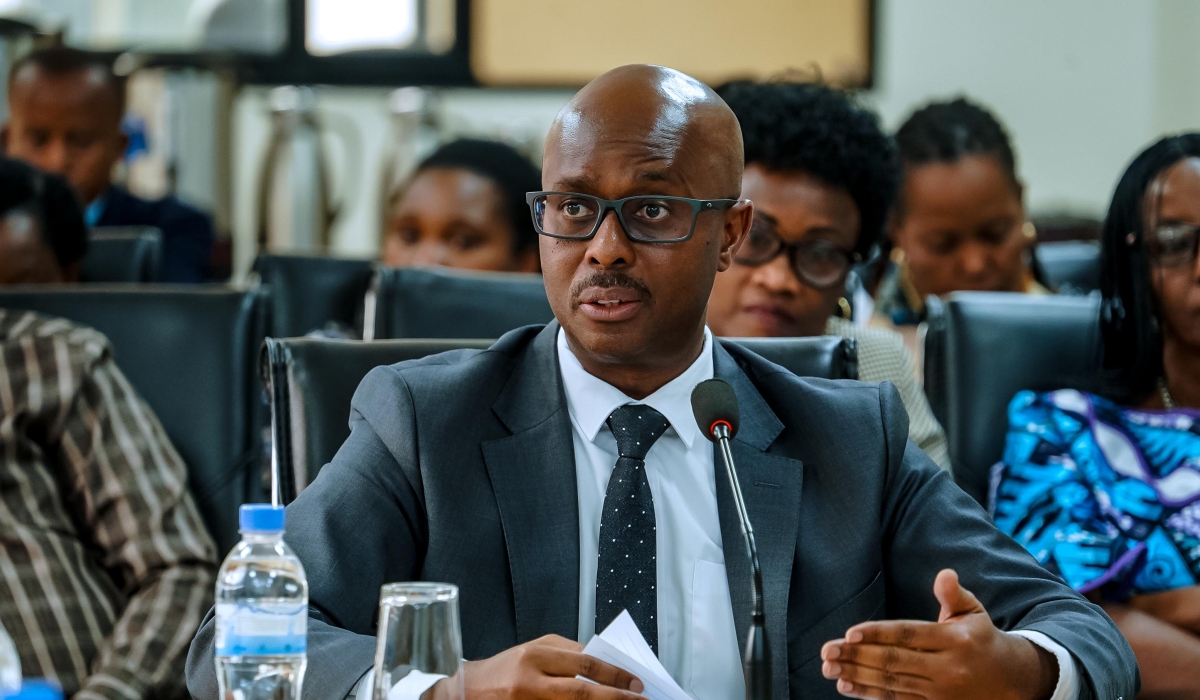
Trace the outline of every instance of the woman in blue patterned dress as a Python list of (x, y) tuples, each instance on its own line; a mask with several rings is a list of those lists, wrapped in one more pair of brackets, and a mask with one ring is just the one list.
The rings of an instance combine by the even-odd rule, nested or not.
[(1142, 669), (1143, 698), (1200, 698), (1200, 259), (1200, 133), (1163, 138), (1134, 159), (1117, 186), (1104, 228), (1102, 244), (1102, 336), (1105, 397), (1072, 390), (1018, 394), (1009, 406), (1009, 432), (1004, 457), (993, 473), (992, 510), (997, 525), (1072, 586), (1105, 607), (1131, 643)]

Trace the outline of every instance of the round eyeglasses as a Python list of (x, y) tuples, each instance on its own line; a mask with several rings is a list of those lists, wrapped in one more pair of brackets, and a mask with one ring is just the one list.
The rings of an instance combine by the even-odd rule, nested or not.
[(850, 267), (862, 259), (858, 253), (845, 250), (826, 240), (804, 241), (792, 244), (786, 243), (770, 224), (756, 218), (746, 239), (735, 255), (735, 262), (746, 266), (757, 267), (769, 263), (782, 254), (786, 254), (793, 271), (801, 282), (816, 289), (828, 289), (843, 284)]
[(619, 221), (630, 240), (649, 243), (668, 243), (688, 240), (693, 234), (699, 212), (723, 210), (737, 203), (736, 199), (695, 199), (667, 196), (636, 196), (615, 200), (607, 200), (580, 193), (546, 191), (526, 193), (536, 231), (540, 234), (561, 239), (586, 240), (595, 235), (608, 211), (615, 211)]

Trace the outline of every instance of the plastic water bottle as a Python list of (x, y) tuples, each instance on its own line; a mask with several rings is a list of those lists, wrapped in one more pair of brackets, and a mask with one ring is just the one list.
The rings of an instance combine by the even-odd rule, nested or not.
[(0, 698), (5, 698), (19, 690), (22, 683), (20, 661), (13, 641), (2, 624), (0, 624)]
[(284, 511), (282, 507), (255, 504), (240, 506), (240, 531), (243, 538), (224, 561), (219, 572), (216, 589), (216, 667), (221, 697), (236, 700), (299, 700), (306, 664), (308, 587), (301, 562), (283, 541)]
[(20, 688), (11, 694), (0, 693), (0, 697), (4, 700), (63, 700), (63, 693), (61, 687), (54, 681), (39, 679), (26, 679)]

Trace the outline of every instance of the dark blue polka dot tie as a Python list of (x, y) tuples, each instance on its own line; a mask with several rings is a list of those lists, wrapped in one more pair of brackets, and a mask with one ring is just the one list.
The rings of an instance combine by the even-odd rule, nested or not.
[(620, 407), (609, 416), (607, 423), (617, 443), (619, 456), (608, 484), (601, 520), (596, 590), (596, 611), (595, 630), (598, 634), (623, 610), (627, 610), (652, 649), (657, 654), (656, 524), (651, 490), (648, 482), (644, 460), (651, 447), (670, 425), (664, 416), (649, 406), (632, 404)]

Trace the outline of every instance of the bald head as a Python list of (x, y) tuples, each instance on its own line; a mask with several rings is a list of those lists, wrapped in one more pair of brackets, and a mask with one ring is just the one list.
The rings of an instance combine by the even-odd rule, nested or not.
[[(648, 396), (696, 360), (704, 345), (706, 308), (715, 275), (732, 264), (733, 253), (747, 234), (753, 218), (752, 202), (739, 199), (743, 158), (740, 127), (732, 111), (713, 91), (692, 77), (666, 67), (635, 65), (614, 69), (586, 85), (560, 112), (547, 139), (543, 157), (542, 186), (556, 194), (534, 205), (534, 213), (558, 225), (593, 225), (590, 235), (573, 238), (542, 236), (539, 246), (547, 295), (572, 351), (587, 371), (635, 398)], [(671, 239), (649, 241), (642, 231), (669, 224)], [(596, 200), (622, 201), (619, 210)]]
[(629, 167), (645, 169), (649, 179), (659, 179), (669, 173), (692, 189), (692, 197), (738, 197), (743, 166), (743, 150), (740, 127), (733, 113), (719, 96), (703, 83), (677, 70), (654, 65), (627, 65), (605, 73), (580, 90), (559, 113), (549, 133), (544, 151), (547, 162), (563, 156), (572, 160), (585, 151), (620, 146), (629, 153)]

